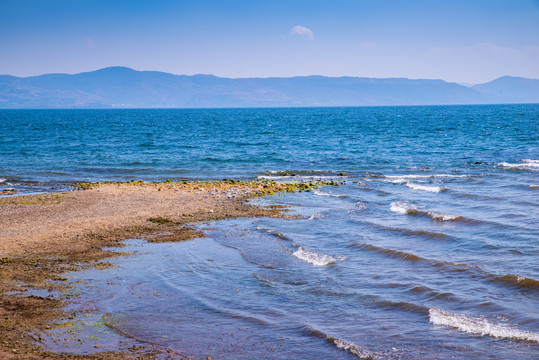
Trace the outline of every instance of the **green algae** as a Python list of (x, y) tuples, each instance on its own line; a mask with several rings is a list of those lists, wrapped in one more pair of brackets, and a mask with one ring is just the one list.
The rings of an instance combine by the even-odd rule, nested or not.
[(149, 221), (153, 223), (164, 224), (173, 222), (173, 221), (167, 218), (159, 217), (156, 217), (152, 218), (148, 218), (148, 222)]
[(76, 188), (82, 190), (94, 189), (105, 185), (128, 186), (135, 186), (154, 187), (160, 189), (164, 187), (166, 188), (192, 190), (205, 187), (216, 188), (230, 188), (231, 186), (250, 189), (254, 192), (250, 196), (260, 196), (273, 195), (279, 193), (310, 192), (317, 188), (325, 186), (338, 186), (344, 183), (344, 181), (338, 180), (317, 180), (297, 182), (277, 182), (273, 180), (245, 180), (225, 179), (218, 181), (189, 181), (183, 180), (179, 181), (167, 180), (160, 182), (146, 182), (142, 180), (133, 180), (126, 182), (114, 182), (116, 181), (90, 183), (86, 182), (79, 182), (72, 185)]

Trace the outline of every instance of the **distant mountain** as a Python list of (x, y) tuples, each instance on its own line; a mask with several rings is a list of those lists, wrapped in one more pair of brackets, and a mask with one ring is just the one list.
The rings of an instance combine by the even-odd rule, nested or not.
[(373, 78), (308, 76), (284, 78), (244, 78), (238, 79), (222, 78), (211, 75), (175, 75), (163, 72), (139, 71), (124, 67), (110, 67), (104, 69), (72, 75), (64, 74), (50, 74), (23, 78), (6, 75), (0, 77), (0, 108), (189, 108), (212, 107), (287, 107), (312, 106), (415, 105), (507, 103), (539, 102), (539, 80), (510, 77), (503, 77), (488, 83), (469, 87), (440, 80), (414, 80), (403, 78), (377, 79)]
[(472, 88), (497, 103), (535, 103), (539, 102), (539, 80), (515, 77), (505, 76), (490, 82), (473, 86)]

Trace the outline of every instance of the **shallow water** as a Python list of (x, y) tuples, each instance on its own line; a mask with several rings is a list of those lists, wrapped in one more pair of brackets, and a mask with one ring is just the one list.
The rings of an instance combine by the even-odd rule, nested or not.
[[(343, 108), (314, 109), (1, 111), (0, 171), (1, 185), (32, 189), (60, 186), (75, 180), (163, 180), (169, 178), (263, 178), (292, 181), (310, 178), (336, 178), (347, 180), (343, 186), (321, 188), (316, 191), (267, 198), (262, 201), (287, 205), (304, 219), (236, 219), (198, 225), (208, 237), (183, 243), (155, 244), (129, 243), (139, 255), (115, 260), (116, 268), (71, 275), (86, 280), (93, 291), (81, 287), (82, 298), (92, 302), (112, 329), (103, 330), (158, 345), (195, 358), (237, 359), (346, 358), (403, 359), (536, 358), (539, 353), (539, 210), (539, 105), (503, 106)], [(58, 351), (63, 345), (51, 342), (49, 346)], [(67, 351), (88, 351), (83, 345)]]

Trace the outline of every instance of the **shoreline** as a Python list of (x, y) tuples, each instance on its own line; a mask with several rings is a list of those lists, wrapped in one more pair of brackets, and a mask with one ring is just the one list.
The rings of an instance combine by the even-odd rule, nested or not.
[[(39, 345), (40, 333), (54, 322), (68, 317), (63, 308), (65, 300), (69, 298), (69, 285), (61, 274), (99, 266), (98, 260), (120, 256), (121, 252), (102, 250), (106, 247), (122, 247), (121, 241), (135, 237), (150, 242), (186, 241), (203, 235), (190, 227), (193, 223), (243, 217), (283, 217), (283, 207), (263, 207), (245, 203), (248, 199), (278, 193), (308, 191), (319, 186), (337, 184), (333, 182), (279, 183), (271, 181), (244, 181), (226, 180), (217, 182), (175, 182), (149, 183), (138, 181), (123, 183), (78, 183), (79, 189), (70, 192), (0, 197), (0, 313), (0, 357), (8, 359), (122, 359), (149, 355), (156, 350), (139, 348), (129, 352), (108, 352), (83, 355), (53, 354), (43, 350)], [(27, 295), (28, 289), (60, 290), (65, 296), (58, 298)]]

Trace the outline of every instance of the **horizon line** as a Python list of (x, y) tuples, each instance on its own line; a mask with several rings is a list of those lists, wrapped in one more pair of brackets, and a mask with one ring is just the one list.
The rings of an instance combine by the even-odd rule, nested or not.
[(109, 107), (22, 107), (4, 108), (0, 107), (0, 111), (11, 110), (21, 110), (25, 111), (30, 110), (51, 110), (55, 111), (60, 110), (137, 110), (231, 110), (254, 109), (313, 109), (336, 108), (362, 108), (395, 107), (452, 107), (475, 106), (503, 106), (526, 105), (539, 105), (539, 102), (532, 102), (510, 103), (479, 103), (457, 104), (410, 104), (378, 105), (352, 105), (330, 106), (270, 106), (262, 107), (258, 106), (248, 107), (249, 106), (237, 107), (129, 107), (125, 106)]

